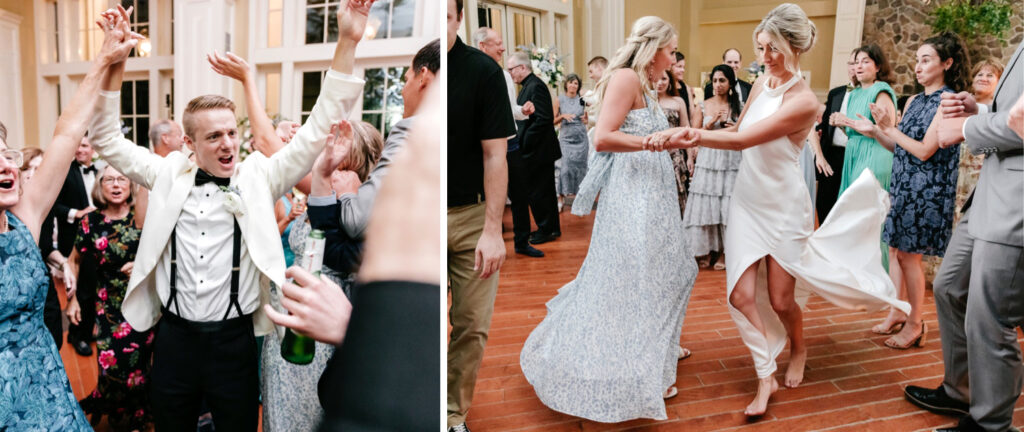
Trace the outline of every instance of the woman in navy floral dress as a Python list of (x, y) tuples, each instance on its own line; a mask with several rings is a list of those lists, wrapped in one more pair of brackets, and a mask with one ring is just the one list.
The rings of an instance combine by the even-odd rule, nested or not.
[(111, 25), (105, 27), (105, 38), (102, 46), (76, 93), (58, 120), (53, 137), (32, 182), (22, 185), (19, 167), (24, 160), (21, 152), (8, 148), (6, 141), (7, 130), (0, 123), (0, 429), (14, 431), (92, 431), (74, 396), (58, 351), (43, 322), (43, 308), (49, 283), (42, 257), (37, 246), (41, 226), (59, 191), (54, 185), (63, 181), (73, 159), (75, 149), (85, 134), (88, 122), (98, 99), (101, 79), (109, 67), (126, 59), (137, 40), (127, 36), (121, 25), (116, 29)]
[[(148, 398), (148, 376), (151, 364), (153, 331), (137, 332), (128, 324), (121, 312), (121, 304), (126, 291), (133, 261), (139, 244), (140, 229), (136, 226), (135, 213), (131, 205), (132, 182), (109, 165), (103, 171), (94, 188), (93, 201), (99, 209), (86, 215), (80, 222), (74, 244), (74, 250), (70, 259), (75, 270), (82, 259), (97, 264), (96, 323), (96, 341), (99, 376), (96, 387), (81, 403), (82, 408), (91, 418), (93, 424), (98, 424), (101, 417), (107, 414), (109, 423), (114, 430), (142, 430), (150, 418)], [(68, 309), (73, 316), (78, 309), (77, 300), (73, 296)]]
[(884, 225), (883, 238), (890, 247), (890, 257), (896, 257), (897, 265), (890, 265), (890, 275), (897, 287), (903, 285), (912, 310), (909, 317), (893, 308), (888, 317), (873, 329), (876, 333), (888, 334), (900, 331), (885, 341), (887, 347), (901, 349), (924, 345), (926, 330), (921, 317), (925, 288), (925, 279), (922, 263), (922, 254), (943, 256), (952, 232), (960, 146), (939, 149), (934, 125), (941, 114), (937, 112), (942, 93), (966, 90), (968, 81), (968, 55), (962, 42), (954, 35), (945, 33), (925, 40), (917, 51), (916, 77), (926, 91), (910, 98), (898, 129), (892, 126), (893, 114), (872, 106), (872, 115), (878, 120), (879, 142), (894, 152), (890, 190), (891, 208)]

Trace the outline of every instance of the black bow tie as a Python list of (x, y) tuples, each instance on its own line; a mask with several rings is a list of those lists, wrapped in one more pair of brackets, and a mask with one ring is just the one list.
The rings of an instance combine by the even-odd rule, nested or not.
[(98, 173), (97, 172), (95, 165), (91, 165), (87, 167), (83, 166), (82, 169), (82, 173), (85, 174), (90, 172), (94, 174)]
[(213, 176), (199, 168), (195, 178), (195, 186), (200, 186), (210, 182), (212, 182), (219, 186), (223, 186), (225, 187), (229, 186), (230, 178), (222, 178)]

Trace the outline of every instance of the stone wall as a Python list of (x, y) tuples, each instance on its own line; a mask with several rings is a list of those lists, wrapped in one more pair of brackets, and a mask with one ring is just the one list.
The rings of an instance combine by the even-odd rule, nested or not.
[[(939, 0), (932, 0), (926, 5), (923, 0), (866, 0), (866, 7), (862, 44), (874, 43), (880, 46), (888, 57), (896, 76), (893, 86), (898, 95), (911, 95), (920, 91), (916, 83), (914, 69), (916, 61), (916, 51), (922, 41), (931, 36), (932, 32), (930, 26), (926, 23), (930, 12)], [(1024, 5), (1019, 1), (1012, 1), (1013, 11), (1010, 18), (1011, 26), (1004, 39), (1000, 40), (993, 37), (985, 37), (970, 45), (969, 49), (972, 60), (988, 57), (992, 57), (1006, 64), (1024, 37)]]

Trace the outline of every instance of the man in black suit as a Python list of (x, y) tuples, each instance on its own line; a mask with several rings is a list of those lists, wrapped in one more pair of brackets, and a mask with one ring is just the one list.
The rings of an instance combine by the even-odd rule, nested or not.
[[(91, 190), (98, 176), (92, 162), (93, 150), (86, 136), (76, 150), (75, 161), (71, 164), (67, 177), (51, 211), (51, 215), (56, 221), (58, 251), (65, 260), (71, 253), (77, 229), (77, 223), (86, 214), (94, 210), (91, 200)], [(88, 356), (93, 353), (88, 343), (93, 339), (92, 331), (95, 323), (95, 265), (82, 260), (76, 284), (76, 293), (81, 309), (81, 322), (77, 325), (70, 325), (68, 331), (68, 342), (79, 355)]]
[[(543, 81), (532, 73), (531, 61), (524, 52), (516, 52), (509, 59), (506, 66), (514, 81), (522, 86), (516, 103), (521, 106), (531, 101), (536, 111), (526, 120), (518, 121), (517, 139), (520, 147), (519, 152), (526, 174), (528, 192), (517, 194), (527, 196), (528, 203), (512, 201), (514, 235), (516, 243), (529, 231), (529, 219), (527, 211), (527, 204), (532, 211), (538, 230), (529, 234), (529, 243), (539, 244), (551, 241), (561, 236), (554, 179), (554, 162), (562, 156), (553, 123), (554, 114), (551, 96)], [(509, 187), (524, 187), (512, 182)]]
[(838, 197), (841, 180), (846, 143), (848, 139), (845, 133), (841, 128), (837, 128), (831, 124), (830, 117), (835, 113), (845, 113), (850, 93), (856, 81), (854, 60), (856, 55), (856, 50), (846, 64), (851, 84), (838, 86), (829, 91), (821, 123), (817, 126), (817, 130), (820, 135), (820, 146), (830, 171), (825, 173), (820, 172), (816, 173), (818, 184), (816, 200), (816, 209), (819, 222), (823, 222), (834, 205)]
[[(751, 91), (752, 85), (741, 78), (740, 72), (740, 68), (742, 64), (742, 57), (740, 52), (734, 48), (729, 48), (722, 54), (722, 62), (732, 68), (737, 79), (736, 91), (739, 93), (741, 102), (745, 104)], [(704, 88), (704, 99), (706, 100), (714, 95), (710, 80)]]

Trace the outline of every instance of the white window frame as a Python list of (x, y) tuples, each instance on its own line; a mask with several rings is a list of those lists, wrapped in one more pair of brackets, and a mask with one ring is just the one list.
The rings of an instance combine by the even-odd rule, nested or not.
[[(78, 39), (81, 29), (73, 28), (59, 33), (58, 45), (60, 62), (45, 62), (48, 58), (47, 49), (36, 49), (36, 56), (38, 77), (37, 81), (39, 132), (37, 139), (41, 147), (48, 145), (61, 110), (65, 108), (72, 98), (79, 84), (91, 67), (91, 61), (79, 60), (77, 55), (71, 56), (72, 50), (78, 49)], [(172, 14), (163, 14), (163, 3), (173, 0), (150, 0), (150, 17), (149, 26), (151, 43), (155, 51), (148, 57), (131, 57), (126, 60), (124, 80), (149, 79), (149, 106), (150, 118), (172, 118), (164, 104), (165, 97), (170, 91), (170, 83), (174, 69), (174, 57), (159, 50), (161, 40), (160, 29), (162, 25), (170, 25)], [(59, 23), (79, 23), (78, 8), (82, 0), (56, 0)], [(36, 28), (46, 35), (52, 32), (52, 16), (45, 14), (34, 14)], [(48, 0), (32, 0), (35, 10), (44, 10)], [(106, 0), (110, 6), (117, 6), (118, 0)], [(55, 108), (58, 103), (63, 105)], [(60, 94), (58, 98), (58, 83)]]

